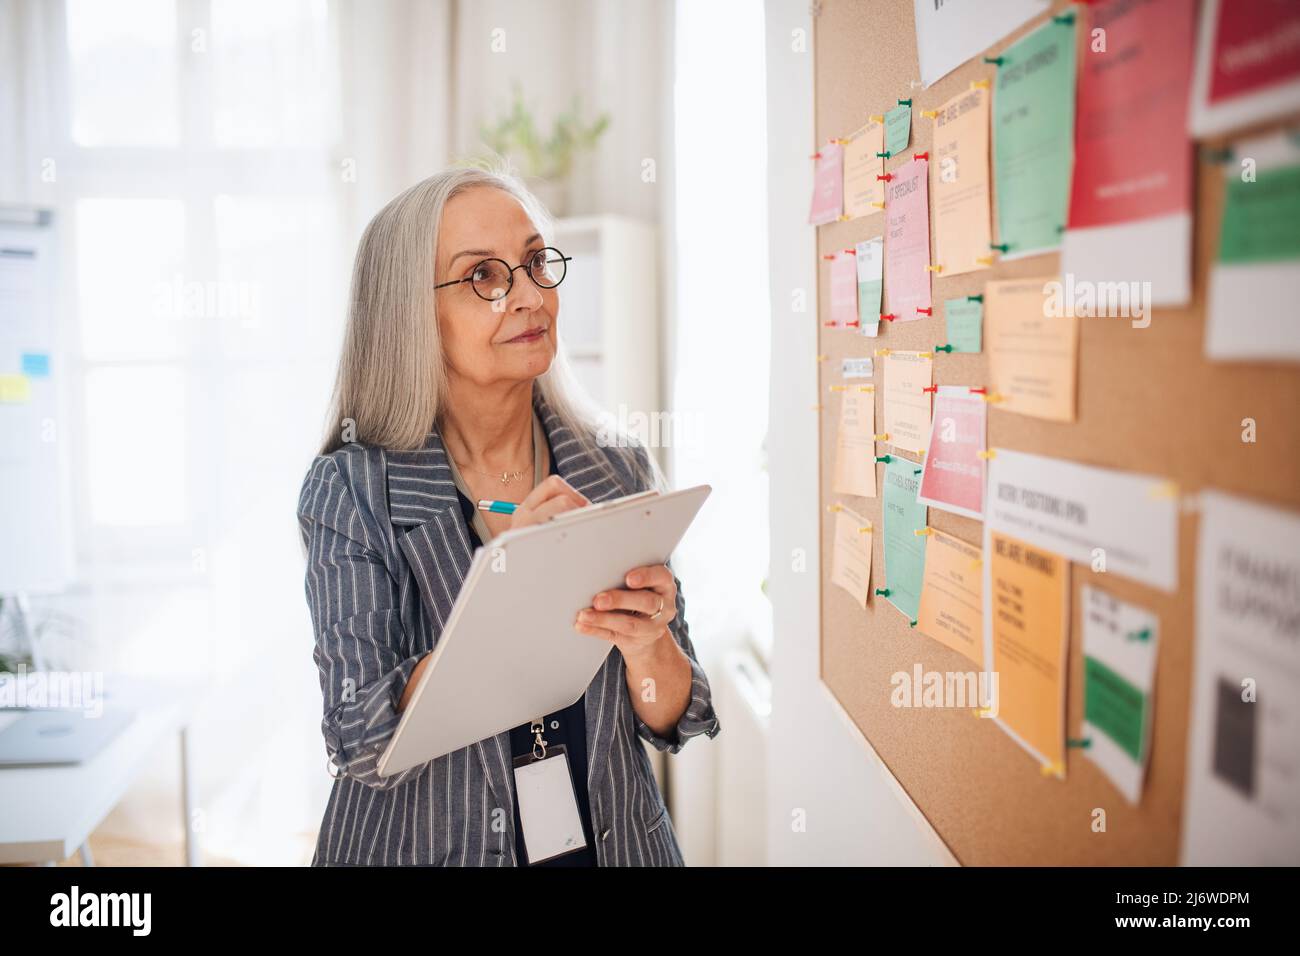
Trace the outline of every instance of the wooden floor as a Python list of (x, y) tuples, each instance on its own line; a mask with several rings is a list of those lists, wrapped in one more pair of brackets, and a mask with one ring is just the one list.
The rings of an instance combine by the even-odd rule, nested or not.
[[(93, 834), (89, 840), (94, 867), (168, 867), (185, 865), (184, 848), (182, 843), (160, 844), (128, 839), (116, 836)], [(202, 866), (233, 867), (243, 865), (236, 861), (201, 851), (200, 862)], [(79, 867), (83, 865), (78, 853), (56, 864), (60, 866)], [(302, 861), (302, 865), (310, 865), (310, 849)], [(25, 866), (34, 864), (0, 864), (0, 866)], [(314, 847), (314, 834), (306, 845)]]

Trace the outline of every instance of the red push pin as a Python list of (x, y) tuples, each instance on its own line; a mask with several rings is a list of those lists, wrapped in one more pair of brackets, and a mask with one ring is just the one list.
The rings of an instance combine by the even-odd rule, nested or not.
[(893, 174), (885, 174), (883, 175), (877, 175), (876, 179), (880, 181), (891, 182), (894, 177)]
[(922, 152), (914, 154), (914, 160), (924, 159), (928, 161), (928, 152)]
[(937, 393), (938, 385), (933, 385), (931, 386), (922, 388), (922, 393)]
[(822, 154), (818, 151), (813, 154), (809, 157), (813, 159), (818, 159), (822, 158)]
[(825, 260), (833, 260), (836, 256), (833, 254), (825, 254), (821, 257)]
[(881, 314), (880, 316), (881, 320), (893, 322), (897, 317), (893, 314)]
[(856, 255), (856, 249), (851, 247), (850, 248), (846, 248), (842, 250), (845, 254), (852, 255)]
[(970, 387), (969, 392), (973, 394), (987, 394), (987, 387)]
[(852, 320), (854, 321), (845, 322), (844, 325), (850, 327), (860, 327), (860, 320)]
[(916, 311), (921, 314), (923, 314), (928, 316), (932, 315), (932, 308), (925, 308), (917, 307)]
[(836, 327), (838, 323), (833, 320), (827, 321), (822, 324), (826, 327)]

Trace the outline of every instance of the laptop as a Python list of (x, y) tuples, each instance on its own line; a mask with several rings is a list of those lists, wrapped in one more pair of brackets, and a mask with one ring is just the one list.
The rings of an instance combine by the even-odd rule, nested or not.
[(135, 715), (129, 711), (105, 711), (97, 717), (90, 717), (80, 709), (43, 709), (39, 710), (0, 710), (0, 767), (76, 765), (88, 761), (99, 753), (132, 722)]

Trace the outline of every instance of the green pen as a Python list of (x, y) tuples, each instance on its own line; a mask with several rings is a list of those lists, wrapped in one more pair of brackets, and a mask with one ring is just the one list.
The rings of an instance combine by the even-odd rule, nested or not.
[(487, 499), (480, 499), (477, 504), (478, 510), (510, 515), (514, 513), (518, 507), (518, 504), (512, 502)]

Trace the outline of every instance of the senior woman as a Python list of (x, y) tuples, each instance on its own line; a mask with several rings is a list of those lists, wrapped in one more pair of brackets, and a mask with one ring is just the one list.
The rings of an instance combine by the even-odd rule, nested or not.
[[(614, 646), (582, 698), (566, 709), (386, 778), (375, 767), (439, 638), (476, 549), (508, 529), (544, 522), (563, 512), (664, 484), (652, 455), (622, 435), (610, 440), (568, 368), (559, 339), (559, 287), (570, 261), (549, 240), (552, 223), (540, 203), (509, 172), (453, 167), (406, 190), (375, 216), (361, 238), (353, 273), (349, 312), (326, 443), (303, 482), (298, 511), (307, 556), (306, 587), (324, 702), (322, 729), (335, 778), (312, 865), (683, 865), (681, 851), (641, 740), (675, 754), (690, 736), (719, 733), (708, 681), (689, 638), (679, 581), (668, 565), (623, 569), (625, 586), (596, 594), (574, 624), (576, 631)], [(511, 767), (540, 740), (564, 746), (583, 835), (578, 849), (529, 861)], [(478, 511), (479, 499), (508, 499), (522, 503), (512, 516)]]

